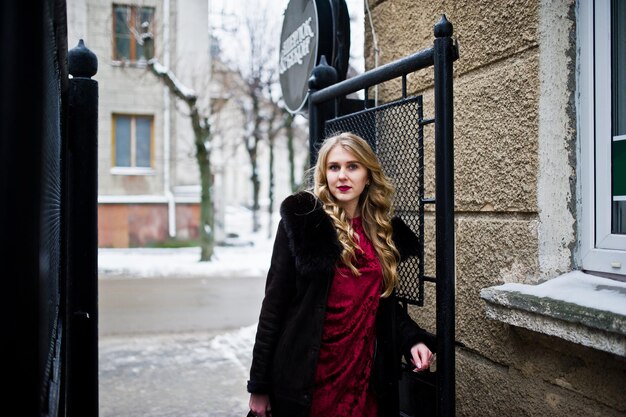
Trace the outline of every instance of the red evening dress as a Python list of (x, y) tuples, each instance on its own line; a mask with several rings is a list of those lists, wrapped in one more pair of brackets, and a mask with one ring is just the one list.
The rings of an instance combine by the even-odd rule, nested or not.
[(356, 260), (353, 264), (360, 272), (361, 276), (356, 276), (345, 266), (337, 267), (329, 293), (318, 363), (316, 369), (314, 389), (310, 417), (375, 417), (377, 413), (377, 404), (369, 386), (375, 343), (375, 322), (382, 286), (382, 268), (371, 242), (365, 235), (360, 217), (352, 219), (352, 226), (359, 238), (358, 242), (362, 252), (357, 251)]

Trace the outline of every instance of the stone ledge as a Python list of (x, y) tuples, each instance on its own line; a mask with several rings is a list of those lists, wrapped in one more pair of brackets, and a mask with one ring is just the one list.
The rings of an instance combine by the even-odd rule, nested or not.
[(595, 276), (578, 271), (574, 271), (537, 285), (515, 284), (511, 283), (483, 289), (480, 294), (481, 298), (486, 301), (486, 313), (489, 318), (534, 331), (562, 338), (569, 341), (621, 356), (626, 356), (626, 283)]

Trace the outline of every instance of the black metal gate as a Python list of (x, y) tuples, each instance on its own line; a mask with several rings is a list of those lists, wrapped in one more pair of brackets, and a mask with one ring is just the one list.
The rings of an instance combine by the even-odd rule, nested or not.
[[(35, 0), (26, 2), (0, 2), (0, 220), (0, 263), (3, 292), (2, 308), (5, 393), (5, 408), (14, 408), (20, 416), (98, 416), (97, 365), (97, 236), (96, 209), (97, 84), (94, 80), (80, 81), (96, 73), (92, 59), (70, 67), (73, 77), (69, 78), (65, 0)], [(80, 68), (91, 63), (93, 71), (80, 72)]]
[[(335, 133), (349, 131), (366, 139), (375, 150), (386, 172), (396, 185), (395, 214), (403, 219), (419, 237), (418, 257), (402, 264), (398, 271), (400, 282), (397, 297), (406, 305), (411, 304), (422, 306), (424, 302), (424, 281), (436, 283), (437, 325), (437, 368), (435, 379), (428, 376), (414, 377), (405, 372), (400, 394), (401, 416), (421, 415), (453, 416), (455, 412), (454, 305), (454, 205), (453, 182), (453, 90), (452, 75), (453, 63), (458, 57), (458, 50), (452, 39), (452, 24), (444, 17), (434, 26), (434, 46), (337, 84), (334, 70), (324, 60), (314, 69), (310, 80), (309, 109), (311, 164), (315, 163), (318, 149), (323, 139)], [(434, 91), (435, 101), (434, 118), (424, 118), (423, 96), (407, 97), (407, 74), (433, 66), (434, 72)], [(435, 209), (436, 237), (436, 277), (425, 276), (424, 237), (424, 214), (426, 205), (433, 205)], [(435, 171), (435, 199), (424, 195), (424, 126), (434, 123)], [(373, 107), (368, 92), (374, 86), (398, 77), (402, 80), (402, 99)], [(345, 100), (345, 96), (360, 90), (366, 91), (362, 109), (355, 110), (354, 101)]]

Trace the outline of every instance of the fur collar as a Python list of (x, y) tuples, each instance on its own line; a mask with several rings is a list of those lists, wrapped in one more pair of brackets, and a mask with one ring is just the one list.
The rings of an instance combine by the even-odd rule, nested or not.
[[(281, 205), (280, 212), (287, 235), (290, 249), (295, 258), (296, 268), (302, 275), (313, 276), (320, 274), (333, 274), (335, 266), (341, 254), (342, 248), (337, 238), (336, 231), (331, 219), (322, 208), (322, 203), (312, 194), (308, 192), (301, 192), (286, 198)], [(417, 237), (411, 230), (400, 218), (394, 217), (391, 222), (393, 229), (393, 240), (401, 256), (401, 260), (417, 254), (419, 241)]]

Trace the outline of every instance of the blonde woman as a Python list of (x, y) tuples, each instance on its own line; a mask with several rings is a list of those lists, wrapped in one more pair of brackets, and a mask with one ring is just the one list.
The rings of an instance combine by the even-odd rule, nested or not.
[(291, 195), (281, 205), (281, 220), (279, 224), (258, 325), (248, 388), (250, 394), (250, 415), (259, 417), (376, 416), (399, 416), (397, 390), (402, 353), (411, 360), (417, 372), (427, 369), (432, 361), (433, 338), (411, 320), (393, 296), (397, 282), (396, 269), (399, 261), (416, 254), (417, 238), (400, 219), (390, 217), (393, 187), (383, 172), (375, 154), (365, 140), (351, 133), (343, 133), (325, 140), (320, 149), (314, 172), (314, 190)]

